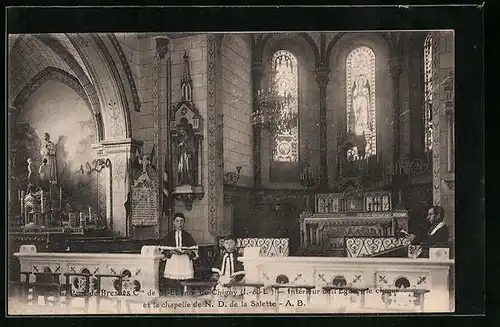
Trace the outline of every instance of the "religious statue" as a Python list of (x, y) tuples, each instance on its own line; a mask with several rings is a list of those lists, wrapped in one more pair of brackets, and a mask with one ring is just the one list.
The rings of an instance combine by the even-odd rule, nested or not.
[(32, 159), (30, 158), (27, 159), (28, 167), (27, 165), (28, 173), (28, 182), (31, 183), (32, 167)]
[(57, 177), (57, 173), (56, 154), (55, 145), (50, 139), (49, 133), (45, 133), (45, 142), (42, 147), (41, 152), (42, 157), (45, 162), (46, 159), (46, 163), (48, 167), (48, 179), (53, 185), (58, 183)]
[(191, 185), (193, 182), (193, 161), (195, 158), (195, 150), (192, 129), (190, 125), (185, 120), (183, 125), (182, 123), (179, 130), (178, 156), (177, 169), (177, 185), (183, 185), (187, 184)]
[(51, 181), (50, 179), (51, 169), (49, 165), (48, 166), (48, 162), (47, 158), (44, 158), (42, 163), (39, 168), (39, 170), (40, 186), (44, 189), (48, 189)]
[(353, 124), (350, 129), (358, 136), (370, 134), (371, 130), (370, 109), (370, 86), (368, 80), (361, 74), (355, 81), (352, 90), (352, 106)]

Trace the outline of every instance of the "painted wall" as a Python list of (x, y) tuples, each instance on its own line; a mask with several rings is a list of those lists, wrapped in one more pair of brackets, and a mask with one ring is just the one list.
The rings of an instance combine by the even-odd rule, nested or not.
[(89, 175), (81, 173), (80, 167), (87, 162), (91, 163), (96, 157), (91, 145), (97, 142), (97, 132), (95, 124), (89, 109), (77, 93), (67, 86), (57, 81), (49, 81), (36, 90), (21, 110), (17, 122), (18, 131), (26, 131), (19, 150), (17, 164), (25, 166), (20, 170), (27, 174), (26, 158), (32, 158), (34, 175), (37, 175), (41, 162), (40, 147), (43, 143), (44, 133), (49, 133), (52, 141), (56, 144), (56, 154), (59, 183), (65, 195), (73, 198), (72, 205), (74, 210), (87, 212), (90, 205), (96, 213), (98, 206), (104, 216), (104, 201), (98, 199), (105, 194), (98, 186), (99, 182), (96, 173)]

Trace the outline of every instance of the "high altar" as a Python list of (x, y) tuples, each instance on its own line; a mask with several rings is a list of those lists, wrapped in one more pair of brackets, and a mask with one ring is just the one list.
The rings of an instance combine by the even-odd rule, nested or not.
[(301, 246), (302, 253), (313, 255), (340, 256), (360, 256), (373, 255), (405, 244), (405, 240), (394, 237), (399, 230), (408, 228), (408, 215), (406, 210), (397, 210), (393, 208), (391, 193), (387, 191), (355, 192), (348, 191), (343, 193), (315, 194), (314, 212), (304, 212), (300, 218)]

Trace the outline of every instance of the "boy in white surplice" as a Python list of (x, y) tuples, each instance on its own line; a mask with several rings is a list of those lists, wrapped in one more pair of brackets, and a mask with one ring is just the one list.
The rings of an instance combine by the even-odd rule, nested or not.
[(215, 262), (212, 268), (213, 276), (212, 274), (212, 279), (218, 282), (218, 286), (221, 286), (225, 284), (230, 284), (243, 281), (245, 275), (244, 266), (242, 262), (238, 261), (238, 254), (236, 250), (236, 238), (233, 236), (227, 236), (224, 241), (224, 252)]
[(181, 213), (176, 213), (174, 216), (174, 230), (168, 233), (164, 239), (160, 243), (160, 247), (163, 251), (166, 261), (164, 275), (166, 279), (175, 282), (179, 282), (185, 280), (194, 279), (194, 274), (193, 261), (198, 258), (198, 248), (194, 240), (190, 234), (184, 230), (185, 216)]

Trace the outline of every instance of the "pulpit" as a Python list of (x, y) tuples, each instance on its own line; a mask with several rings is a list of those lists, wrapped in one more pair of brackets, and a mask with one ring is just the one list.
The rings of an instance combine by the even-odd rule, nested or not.
[(407, 229), (408, 221), (408, 215), (406, 210), (397, 210), (393, 208), (390, 191), (380, 191), (358, 192), (352, 191), (351, 192), (320, 194), (315, 194), (314, 212), (305, 212), (301, 214), (300, 221), (301, 243), (301, 253), (309, 255), (344, 256), (348, 254), (346, 243), (349, 239), (356, 237), (368, 237), (388, 239), (391, 241), (384, 241), (385, 246), (382, 250), (388, 250), (392, 246), (399, 246), (401, 242), (395, 241), (397, 232), (402, 229)]

